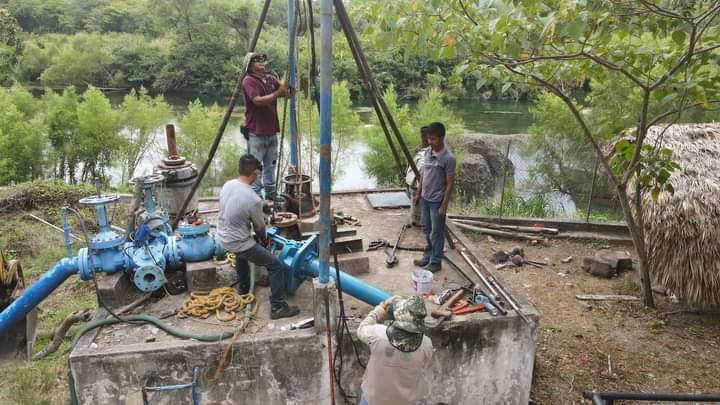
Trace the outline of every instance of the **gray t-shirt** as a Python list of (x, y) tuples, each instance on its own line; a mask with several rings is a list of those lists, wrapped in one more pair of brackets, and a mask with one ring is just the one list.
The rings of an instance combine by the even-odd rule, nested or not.
[(455, 176), (456, 160), (450, 151), (445, 146), (439, 153), (435, 155), (430, 147), (425, 151), (425, 155), (422, 176), (422, 198), (430, 202), (442, 202), (447, 182), (447, 176)]
[(235, 179), (225, 183), (220, 193), (219, 200), (219, 214), (217, 234), (224, 249), (232, 253), (242, 252), (253, 247), (256, 242), (252, 235), (252, 231), (265, 238), (265, 226), (261, 199), (249, 185)]

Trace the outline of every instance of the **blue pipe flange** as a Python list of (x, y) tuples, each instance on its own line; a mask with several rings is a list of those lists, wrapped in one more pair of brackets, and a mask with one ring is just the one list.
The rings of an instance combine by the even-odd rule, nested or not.
[(133, 278), (134, 283), (138, 289), (144, 292), (152, 292), (160, 289), (166, 283), (166, 279), (164, 275), (164, 271), (159, 267), (154, 265), (146, 265), (140, 267), (135, 270)]
[(177, 243), (178, 240), (176, 236), (172, 235), (167, 238), (167, 244), (165, 248), (164, 255), (166, 259), (169, 266), (174, 268), (181, 265), (181, 258)]
[(87, 205), (91, 205), (106, 204), (114, 202), (120, 199), (119, 195), (115, 194), (110, 194), (106, 195), (95, 195), (82, 198), (79, 201), (80, 204)]
[(90, 262), (87, 248), (81, 248), (78, 253), (78, 272), (81, 279), (85, 281), (93, 279), (93, 276), (91, 270)]

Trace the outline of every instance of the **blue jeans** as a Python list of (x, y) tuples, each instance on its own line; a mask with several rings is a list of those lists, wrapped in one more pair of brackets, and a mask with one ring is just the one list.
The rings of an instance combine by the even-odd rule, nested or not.
[(359, 401), (358, 405), (369, 405), (366, 398), (363, 396), (362, 395), (360, 402)]
[(287, 305), (285, 298), (285, 285), (284, 268), (282, 262), (274, 255), (256, 242), (253, 247), (244, 251), (236, 253), (236, 269), (239, 283), (238, 290), (242, 292), (249, 291), (250, 285), (249, 265), (248, 262), (252, 262), (257, 266), (262, 266), (266, 268), (268, 272), (268, 276), (271, 292), (270, 300), (271, 304), (271, 310), (279, 309)]
[(441, 216), (437, 214), (442, 202), (430, 202), (421, 197), (421, 203), (423, 230), (426, 240), (426, 245), (424, 253), (430, 264), (440, 264), (443, 257), (443, 252), (445, 229), (445, 215)]
[(259, 195), (264, 187), (266, 197), (275, 192), (276, 184), (275, 185), (276, 166), (278, 151), (278, 145), (277, 134), (260, 136), (250, 132), (248, 142), (248, 153), (260, 161), (263, 166), (262, 173), (252, 185), (253, 190)]

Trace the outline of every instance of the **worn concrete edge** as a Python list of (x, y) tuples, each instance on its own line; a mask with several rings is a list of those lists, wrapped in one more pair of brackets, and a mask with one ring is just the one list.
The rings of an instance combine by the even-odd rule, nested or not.
[[(82, 338), (70, 354), (70, 361), (88, 358), (95, 358), (128, 353), (143, 354), (158, 352), (164, 352), (169, 350), (187, 348), (191, 346), (213, 346), (219, 344), (224, 345), (230, 342), (230, 338), (222, 340), (212, 341), (208, 342), (191, 339), (175, 338), (171, 340), (163, 340), (158, 342), (146, 343), (137, 343), (125, 345), (112, 345), (99, 349), (89, 349), (90, 344), (95, 338), (99, 332), (99, 327), (92, 337), (90, 333)], [(243, 334), (235, 341), (234, 345), (241, 345), (244, 343), (251, 343), (256, 344), (260, 343), (284, 341), (287, 340), (308, 339), (317, 337), (312, 328), (308, 329), (282, 331), (282, 335), (276, 333), (267, 333)]]
[[(377, 189), (357, 189), (337, 190), (333, 190), (330, 195), (350, 195), (363, 194), (374, 193), (391, 192), (395, 192), (406, 191), (406, 188), (381, 188)], [(218, 201), (219, 197), (217, 196), (210, 197), (199, 197), (198, 200), (200, 202), (213, 202)], [(121, 200), (131, 200), (133, 197), (133, 195), (128, 193), (117, 193)], [(320, 195), (316, 192), (313, 192), (313, 195)]]

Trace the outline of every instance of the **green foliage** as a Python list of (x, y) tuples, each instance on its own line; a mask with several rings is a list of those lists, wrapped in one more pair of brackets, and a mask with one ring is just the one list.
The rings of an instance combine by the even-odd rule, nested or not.
[(168, 122), (171, 116), (170, 107), (161, 96), (151, 97), (143, 87), (137, 92), (133, 90), (124, 98), (121, 108), (121, 121), (124, 125), (123, 134), (123, 139), (119, 153), (122, 173), (122, 184), (126, 184), (131, 177), (135, 168), (153, 143), (157, 128)]
[(222, 111), (215, 105), (211, 107), (205, 107), (198, 99), (188, 104), (187, 111), (180, 120), (178, 126), (177, 145), (183, 156), (193, 161), (196, 165), (201, 166), (207, 159), (207, 154), (212, 144), (216, 134), (218, 126), (222, 116)]
[(20, 33), (21, 29), (16, 19), (4, 8), (0, 8), (0, 45), (16, 46), (18, 39), (18, 34)]
[[(394, 88), (390, 87), (384, 96), (386, 102), (406, 144), (410, 150), (411, 154), (415, 153), (416, 146), (420, 144), (420, 128), (432, 122), (442, 122), (446, 127), (446, 144), (455, 155), (459, 165), (462, 159), (461, 135), (465, 124), (444, 104), (441, 91), (435, 87), (423, 92), (415, 108), (411, 110), (409, 105), (401, 105), (398, 101), (398, 96)], [(367, 140), (370, 151), (364, 156), (364, 162), (369, 174), (376, 178), (381, 185), (403, 185), (405, 168), (402, 168), (403, 178), (399, 178), (394, 158), (379, 124), (375, 124), (368, 131)], [(393, 136), (393, 140), (400, 156), (401, 164), (408, 164), (400, 148)]]
[[(520, 196), (513, 191), (511, 187), (507, 187), (504, 198), (502, 202), (502, 216), (530, 218), (545, 218), (552, 217), (554, 214), (550, 206), (550, 199), (544, 194), (535, 194), (529, 197), (524, 197)], [(482, 201), (473, 200), (469, 203), (461, 204), (459, 198), (454, 199), (449, 211), (463, 215), (481, 215), (496, 216), (501, 215), (501, 200), (499, 196)]]
[(0, 184), (31, 180), (42, 176), (43, 158), (43, 152), (45, 148), (43, 133), (43, 125), (37, 114), (37, 110), (33, 103), (27, 102), (33, 98), (26, 90), (19, 86), (15, 86), (10, 89), (0, 90)]
[(119, 113), (111, 107), (108, 99), (97, 89), (90, 86), (83, 96), (83, 100), (77, 105), (77, 115), (78, 123), (77, 127), (79, 155), (83, 163), (81, 181), (86, 182), (96, 178), (105, 179), (105, 169), (110, 166), (114, 159), (118, 157), (118, 151), (123, 142), (119, 134), (121, 126)]
[(112, 55), (104, 48), (101, 37), (96, 34), (78, 34), (73, 36), (71, 41), (60, 46), (57, 52), (50, 60), (50, 65), (40, 76), (40, 80), (44, 85), (53, 86), (70, 85), (83, 86), (94, 83), (102, 83), (108, 81), (106, 66), (112, 62)]
[[(642, 154), (637, 166), (637, 174), (634, 180), (638, 182), (641, 190), (649, 190), (653, 199), (657, 200), (661, 192), (674, 193), (674, 189), (669, 180), (672, 173), (680, 169), (680, 166), (672, 160), (673, 151), (666, 148), (657, 148), (645, 143), (642, 147)], [(615, 153), (610, 162), (612, 168), (615, 173), (621, 174), (627, 171), (632, 162), (634, 151), (632, 143), (628, 139), (624, 139), (615, 144)]]

